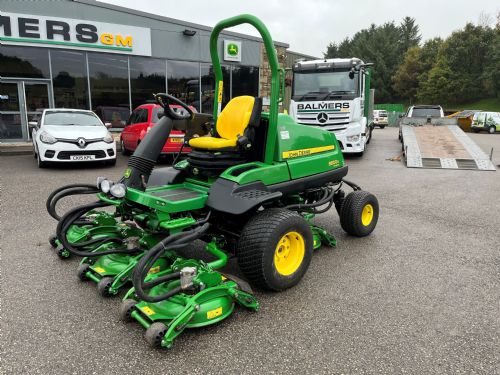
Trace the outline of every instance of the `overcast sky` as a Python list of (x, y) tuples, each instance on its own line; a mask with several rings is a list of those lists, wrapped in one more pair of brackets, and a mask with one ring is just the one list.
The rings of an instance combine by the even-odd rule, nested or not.
[[(423, 40), (437, 36), (446, 37), (453, 31), (462, 28), (468, 20), (476, 24), (481, 13), (490, 14), (493, 21), (500, 8), (500, 2), (496, 0), (416, 0), (408, 1), (386, 0), (352, 0), (348, 1), (324, 0), (253, 0), (247, 1), (225, 0), (100, 0), (109, 3), (160, 15), (210, 26), (214, 26), (221, 19), (243, 13), (250, 13), (262, 19), (269, 29), (274, 40), (288, 43), (291, 50), (321, 57), (329, 42), (342, 40), (347, 36), (352, 36), (359, 30), (369, 27), (371, 23), (379, 24), (394, 20), (397, 24), (407, 15), (415, 18), (420, 27)], [(251, 27), (242, 26), (231, 30), (255, 35), (255, 31)]]

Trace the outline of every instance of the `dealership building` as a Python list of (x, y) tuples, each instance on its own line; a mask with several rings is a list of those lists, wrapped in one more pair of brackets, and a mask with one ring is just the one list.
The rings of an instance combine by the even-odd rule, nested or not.
[[(209, 50), (210, 27), (151, 14), (90, 0), (67, 0), (63, 1), (9, 1), (0, 3), (0, 142), (29, 140), (29, 123), (37, 117), (42, 108), (77, 108), (94, 110), (106, 121), (126, 121), (131, 110), (139, 105), (152, 100), (152, 93), (169, 92), (203, 112), (212, 112), (214, 81)], [(224, 85), (224, 103), (239, 95), (265, 96), (269, 94), (269, 73), (261, 38), (225, 31), (219, 36), (219, 53), (223, 63)], [(308, 56), (288, 51), (288, 43), (275, 42), (280, 61), (283, 65)]]

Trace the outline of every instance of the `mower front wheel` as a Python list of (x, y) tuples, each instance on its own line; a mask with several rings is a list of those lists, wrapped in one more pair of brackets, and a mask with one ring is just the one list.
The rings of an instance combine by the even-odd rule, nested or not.
[(342, 204), (340, 212), (340, 222), (342, 227), (348, 234), (359, 237), (367, 236), (373, 231), (377, 223), (379, 214), (379, 206), (377, 198), (372, 194), (366, 191), (356, 190), (347, 195)]
[(90, 268), (90, 265), (87, 263), (83, 263), (85, 264), (80, 264), (77, 269), (77, 274), (78, 278), (82, 281), (87, 281), (88, 279), (86, 275)]
[(109, 297), (112, 295), (110, 291), (111, 286), (114, 280), (112, 277), (104, 277), (98, 282), (97, 287), (98, 293), (103, 297)]
[(284, 209), (268, 209), (258, 213), (245, 225), (239, 239), (237, 251), (238, 264), (241, 270), (251, 283), (264, 289), (275, 291), (281, 291), (294, 286), (300, 281), (308, 269), (313, 254), (313, 236), (310, 226), (302, 216), (295, 212)]
[(137, 301), (132, 299), (127, 299), (122, 302), (122, 304), (120, 308), (120, 317), (122, 321), (127, 322), (131, 322), (133, 319), (131, 315), (137, 303)]
[(145, 337), (150, 346), (154, 348), (159, 348), (161, 347), (161, 343), (167, 331), (167, 329), (166, 325), (160, 322), (155, 322), (146, 330)]

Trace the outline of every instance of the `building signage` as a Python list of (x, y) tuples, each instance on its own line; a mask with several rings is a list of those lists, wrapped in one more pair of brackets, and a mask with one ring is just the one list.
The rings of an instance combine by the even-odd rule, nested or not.
[(241, 62), (241, 41), (238, 41), (224, 40), (224, 60), (226, 61), (230, 61)]
[(147, 56), (151, 56), (151, 29), (132, 26), (81, 20), (1, 12), (0, 17), (0, 43), (5, 44), (38, 46), (84, 50), (89, 50)]

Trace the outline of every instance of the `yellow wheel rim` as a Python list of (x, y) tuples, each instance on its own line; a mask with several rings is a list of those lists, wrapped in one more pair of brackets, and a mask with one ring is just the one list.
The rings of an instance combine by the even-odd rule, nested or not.
[(305, 242), (303, 236), (297, 232), (291, 231), (282, 236), (277, 245), (275, 250), (274, 259), (275, 268), (278, 273), (284, 276), (288, 276), (297, 271), (302, 263), (305, 253)]
[(373, 219), (374, 213), (374, 209), (372, 205), (370, 204), (368, 204), (364, 206), (362, 211), (361, 218), (362, 224), (365, 226), (369, 226), (371, 223)]

